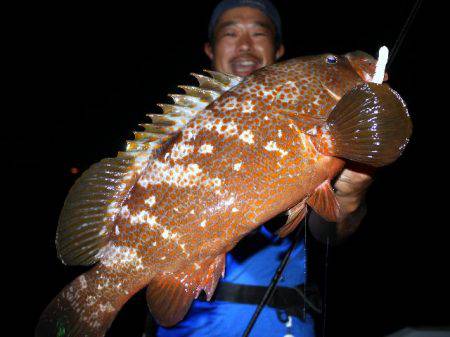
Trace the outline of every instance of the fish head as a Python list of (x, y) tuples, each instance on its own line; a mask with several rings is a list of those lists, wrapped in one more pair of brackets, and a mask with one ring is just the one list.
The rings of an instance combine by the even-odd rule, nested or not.
[[(375, 72), (377, 59), (366, 53), (361, 51), (355, 51), (344, 55), (324, 54), (319, 56), (315, 63), (319, 74), (321, 74), (320, 79), (320, 83), (325, 90), (334, 98), (338, 100), (352, 88), (365, 82), (370, 82)], [(384, 80), (387, 80), (387, 74), (385, 74)]]

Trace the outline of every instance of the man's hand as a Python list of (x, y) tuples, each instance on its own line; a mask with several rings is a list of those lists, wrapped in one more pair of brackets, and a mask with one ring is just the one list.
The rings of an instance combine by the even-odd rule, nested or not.
[(375, 169), (352, 163), (348, 163), (346, 167), (337, 178), (334, 183), (335, 195), (340, 207), (340, 219), (335, 223), (328, 222), (314, 212), (310, 214), (308, 223), (310, 230), (314, 237), (320, 241), (325, 242), (330, 238), (332, 243), (337, 243), (351, 234), (357, 229), (366, 212), (365, 201), (364, 203), (365, 193), (373, 180), (372, 176)]
[(355, 211), (359, 206), (368, 188), (373, 180), (371, 173), (366, 171), (358, 170), (358, 168), (345, 168), (338, 177), (334, 184), (335, 194), (341, 208), (342, 215), (344, 216)]
[(367, 190), (373, 180), (372, 176), (375, 169), (364, 166), (360, 166), (356, 164), (350, 164), (340, 174), (334, 184), (336, 198), (340, 206), (341, 215), (336, 227), (337, 237), (340, 239), (344, 238), (355, 231), (359, 225), (366, 212), (364, 202), (364, 198)]

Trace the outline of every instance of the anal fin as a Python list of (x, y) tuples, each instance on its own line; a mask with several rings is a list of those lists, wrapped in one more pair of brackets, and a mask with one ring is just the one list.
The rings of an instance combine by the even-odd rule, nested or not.
[(339, 218), (340, 212), (339, 205), (332, 188), (330, 182), (327, 180), (317, 187), (313, 194), (309, 198), (306, 203), (313, 208), (315, 212), (326, 220), (330, 222), (336, 222)]
[(220, 277), (224, 275), (225, 261), (225, 253), (214, 258), (206, 260), (200, 263), (195, 263), (188, 268), (175, 273), (165, 274), (157, 276), (151, 281), (147, 289), (147, 300), (149, 308), (156, 321), (161, 325), (166, 326), (173, 326), (183, 319), (190, 307), (193, 300), (197, 298), (201, 291), (204, 290), (208, 300), (212, 297)]
[(306, 199), (303, 199), (302, 201), (288, 210), (287, 213), (288, 217), (286, 223), (275, 233), (282, 238), (286, 237), (288, 235), (297, 228), (298, 225), (305, 216), (307, 211), (306, 203)]

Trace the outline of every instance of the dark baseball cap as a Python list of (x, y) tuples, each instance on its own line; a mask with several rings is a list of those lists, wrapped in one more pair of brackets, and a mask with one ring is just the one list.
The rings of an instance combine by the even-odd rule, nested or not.
[(282, 33), (281, 24), (281, 19), (278, 11), (274, 5), (268, 0), (222, 0), (214, 9), (209, 23), (208, 34), (209, 41), (213, 41), (214, 36), (214, 32), (217, 22), (222, 14), (226, 11), (238, 7), (250, 7), (255, 8), (259, 10), (265, 14), (273, 23), (275, 28), (275, 44), (278, 46), (281, 42)]

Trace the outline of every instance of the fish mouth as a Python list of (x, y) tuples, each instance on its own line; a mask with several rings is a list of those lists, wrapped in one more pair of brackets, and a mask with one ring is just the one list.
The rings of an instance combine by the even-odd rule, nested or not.
[(244, 77), (249, 75), (251, 74), (262, 67), (262, 61), (256, 57), (251, 55), (241, 55), (234, 58), (230, 61), (231, 69), (232, 67), (233, 74)]
[[(376, 70), (377, 59), (374, 58), (370, 55), (364, 52), (358, 51), (350, 53), (345, 55), (350, 64), (354, 70), (359, 76), (363, 80), (366, 82), (372, 82), (373, 78), (375, 74)], [(383, 81), (384, 82), (388, 80), (388, 75), (385, 71)]]
[[(369, 71), (359, 68), (360, 69), (356, 69), (356, 71), (361, 78), (366, 82), (371, 82), (373, 81), (373, 77), (375, 73), (375, 68), (376, 70), (375, 64), (372, 68), (371, 66)], [(388, 74), (386, 71), (384, 74), (383, 82), (387, 81), (388, 79)]]

